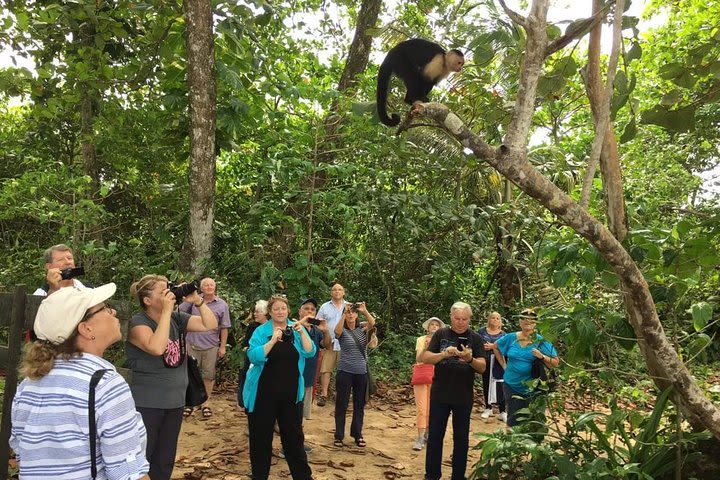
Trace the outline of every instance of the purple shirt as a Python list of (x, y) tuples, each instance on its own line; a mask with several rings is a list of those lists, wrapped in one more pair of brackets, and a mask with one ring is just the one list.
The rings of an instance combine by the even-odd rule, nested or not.
[[(206, 303), (215, 315), (218, 321), (218, 328), (202, 332), (187, 332), (187, 343), (199, 349), (207, 349), (219, 346), (220, 338), (219, 329), (229, 329), (231, 325), (228, 303), (216, 296), (212, 301)], [(183, 302), (179, 308), (180, 311), (189, 313), (192, 315), (200, 315), (198, 308), (194, 306), (191, 302)]]

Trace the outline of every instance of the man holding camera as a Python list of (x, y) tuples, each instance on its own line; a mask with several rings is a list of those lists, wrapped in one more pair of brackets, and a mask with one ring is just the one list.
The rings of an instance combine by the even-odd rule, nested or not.
[(320, 369), (320, 382), (321, 390), (318, 398), (317, 405), (321, 407), (326, 405), (327, 397), (332, 374), (337, 364), (340, 353), (340, 345), (335, 336), (334, 331), (343, 313), (345, 305), (345, 289), (338, 281), (331, 286), (331, 300), (323, 304), (317, 314), (318, 318), (326, 321), (327, 326), (331, 340), (333, 345), (333, 349), (326, 349), (322, 357)]
[(74, 286), (77, 288), (86, 288), (83, 284), (74, 277), (79, 274), (80, 269), (76, 269), (72, 250), (66, 244), (58, 244), (47, 249), (44, 253), (45, 267), (47, 271), (46, 278), (46, 284), (37, 289), (33, 294), (37, 296), (46, 296), (64, 287)]
[[(207, 277), (200, 280), (200, 289), (203, 300), (217, 318), (218, 328), (202, 332), (188, 332), (187, 337), (187, 342), (189, 346), (189, 354), (196, 358), (203, 377), (203, 380), (208, 397), (208, 401), (199, 408), (203, 417), (208, 418), (212, 416), (212, 410), (207, 404), (212, 394), (215, 378), (217, 360), (225, 357), (228, 332), (231, 325), (228, 303), (216, 295), (216, 282), (211, 278)], [(191, 315), (199, 315), (199, 309), (191, 302), (183, 302), (178, 309)], [(186, 417), (192, 413), (192, 408), (186, 407), (183, 412)]]

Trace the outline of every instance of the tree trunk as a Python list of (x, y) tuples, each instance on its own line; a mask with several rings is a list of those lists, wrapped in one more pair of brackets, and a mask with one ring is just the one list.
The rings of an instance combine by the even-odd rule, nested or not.
[[(603, 188), (608, 226), (610, 230), (621, 243), (627, 234), (627, 221), (623, 193), (623, 188), (617, 140), (614, 131), (612, 122), (609, 121), (600, 157), (600, 164), (603, 181)], [(599, 105), (602, 101), (602, 84), (600, 74), (600, 61), (602, 24), (598, 24), (590, 33), (586, 85), (586, 89), (594, 119), (598, 123), (601, 110)], [(593, 15), (597, 14), (602, 6), (602, 0), (595, 0), (593, 4)]]
[(423, 104), (421, 109), (478, 158), (486, 161), (504, 175), (526, 193), (534, 198), (592, 244), (606, 260), (621, 280), (626, 304), (633, 307), (629, 320), (641, 345), (641, 351), (658, 386), (671, 385), (676, 389), (682, 406), (716, 437), (720, 439), (720, 411), (704, 394), (668, 339), (659, 320), (656, 308), (643, 274), (622, 245), (605, 226), (537, 171), (527, 159), (528, 134), (533, 113), (538, 79), (544, 58), (543, 52), (547, 45), (546, 24), (547, 0), (535, 0), (524, 23), (527, 34), (527, 48), (522, 67), (515, 109), (504, 145), (494, 149), (468, 129), (460, 119), (443, 105), (436, 103)]
[[(92, 88), (87, 82), (83, 82), (78, 85), (80, 97), (79, 109), (80, 117), (80, 138), (81, 154), (84, 170), (91, 180), (90, 187), (93, 195), (99, 190), (100, 179), (99, 168), (97, 162), (94, 128), (94, 122), (96, 114), (96, 99), (99, 96), (96, 88)], [(95, 24), (90, 21), (86, 21), (78, 28), (79, 41), (80, 45), (87, 51), (97, 49), (95, 44), (96, 28)]]
[[(313, 246), (311, 233), (314, 229), (314, 208), (313, 199), (314, 193), (322, 189), (326, 181), (324, 171), (318, 171), (318, 166), (332, 161), (335, 156), (331, 153), (334, 149), (342, 116), (339, 110), (340, 102), (336, 99), (331, 106), (330, 111), (323, 123), (324, 136), (316, 137), (313, 173), (302, 184), (306, 186), (307, 195), (285, 208), (285, 213), (301, 220), (306, 234), (306, 253), (308, 260), (312, 259)], [(337, 88), (341, 94), (348, 94), (357, 82), (357, 76), (367, 68), (373, 38), (368, 32), (377, 22), (382, 4), (382, 0), (363, 0), (358, 15), (357, 24), (353, 40), (349, 48), (348, 57)], [(289, 263), (290, 256), (296, 239), (294, 226), (285, 224), (274, 238), (274, 244), (277, 245), (275, 264), (280, 270)]]
[(214, 64), (212, 9), (210, 0), (184, 0), (184, 7), (186, 14), (186, 42), (188, 69), (188, 83), (190, 118), (189, 212), (188, 232), (183, 247), (182, 269), (197, 274), (202, 273), (210, 259), (213, 239), (214, 206), (215, 194), (215, 135), (216, 113), (216, 92)]

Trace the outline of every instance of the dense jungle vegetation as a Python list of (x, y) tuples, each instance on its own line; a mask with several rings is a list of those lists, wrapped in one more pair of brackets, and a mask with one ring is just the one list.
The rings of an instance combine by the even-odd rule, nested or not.
[[(593, 55), (591, 24), (576, 21), (591, 16), (592, 3), (571, 9), (561, 1), (550, 5), (548, 25), (528, 13), (528, 6), (483, 0), (245, 1), (3, 1), (0, 38), (7, 60), (0, 74), (0, 286), (40, 285), (44, 278), (42, 250), (56, 243), (70, 244), (90, 283), (116, 282), (121, 292), (145, 273), (163, 273), (176, 280), (212, 275), (239, 323), (257, 300), (279, 291), (295, 300), (308, 295), (326, 300), (333, 280), (344, 282), (350, 300), (364, 300), (377, 315), (382, 343), (371, 362), (387, 381), (408, 381), (415, 335), (429, 315), (446, 316), (453, 301), (464, 300), (473, 305), (477, 327), (491, 310), (500, 311), (514, 330), (512, 315), (528, 305), (539, 308), (542, 332), (561, 348), (564, 398), (555, 393), (554, 411), (568, 422), (540, 445), (530, 437), (495, 435), (487, 440), (488, 461), (478, 471), (491, 478), (541, 478), (706, 478), (712, 463), (695, 462), (695, 452), (716, 448), (720, 432), (719, 318), (720, 218), (716, 181), (720, 136), (720, 2), (701, 0), (596, 3), (597, 17), (605, 26), (602, 55)], [(510, 161), (482, 155), (428, 118), (399, 134), (377, 122), (374, 103), (377, 69), (384, 52), (400, 41), (418, 35), (468, 52), (466, 69), (435, 89), (433, 99), (443, 103), (491, 148), (510, 145)], [(519, 161), (580, 204), (577, 224), (549, 207), (560, 201), (541, 198), (547, 187), (521, 174)], [(583, 221), (585, 212), (606, 224), (628, 259), (601, 250), (609, 241)], [(636, 264), (649, 291), (646, 304), (622, 275)], [(540, 78), (525, 75), (539, 40), (558, 46), (537, 63)], [(404, 112), (401, 87), (391, 94), (390, 112)], [(640, 346), (639, 332), (665, 338), (671, 350), (654, 341)], [(611, 29), (615, 21), (621, 34), (613, 66)], [(211, 32), (192, 15), (212, 9)], [(691, 378), (671, 375), (676, 360), (689, 370)], [(590, 157), (600, 158), (600, 167), (585, 180)], [(547, 1), (535, 0), (529, 11), (543, 14)], [(205, 36), (208, 55), (192, 55)], [(609, 73), (612, 90), (603, 104), (603, 88)], [(529, 452), (524, 466), (512, 459)]]

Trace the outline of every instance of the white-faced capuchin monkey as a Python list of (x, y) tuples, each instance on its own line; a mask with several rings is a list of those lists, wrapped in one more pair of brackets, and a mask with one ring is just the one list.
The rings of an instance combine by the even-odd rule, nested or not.
[(463, 53), (457, 49), (453, 49), (446, 52), (441, 46), (433, 42), (418, 38), (404, 41), (392, 48), (387, 54), (379, 69), (377, 84), (377, 108), (380, 121), (387, 126), (397, 126), (400, 121), (399, 115), (393, 114), (391, 119), (387, 113), (387, 99), (391, 75), (394, 74), (403, 80), (406, 88), (405, 102), (411, 105), (417, 101), (428, 102), (428, 96), (433, 87), (452, 72), (460, 72), (465, 62)]

